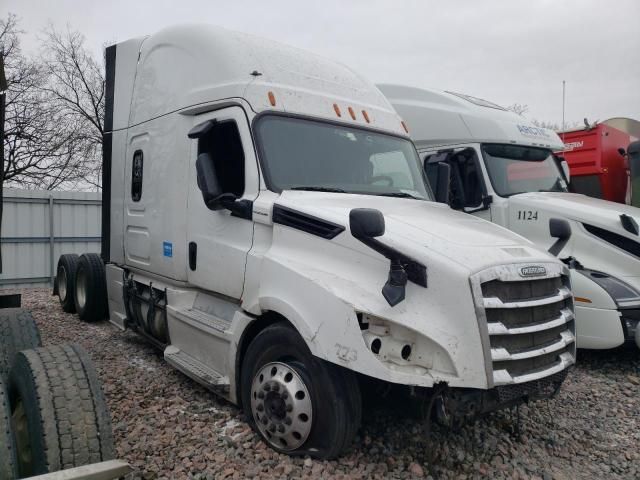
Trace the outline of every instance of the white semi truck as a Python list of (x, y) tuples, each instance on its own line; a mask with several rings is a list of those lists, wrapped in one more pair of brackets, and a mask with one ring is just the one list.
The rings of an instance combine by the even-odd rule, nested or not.
[[(552, 217), (568, 220), (573, 234), (561, 251), (555, 252), (570, 265), (576, 305), (577, 345), (582, 348), (604, 349), (616, 347), (628, 342), (640, 346), (640, 240), (639, 235), (640, 212), (638, 208), (571, 193), (568, 188), (569, 172), (565, 163), (551, 153), (565, 148), (557, 134), (551, 130), (535, 126), (521, 116), (485, 100), (457, 93), (395, 85), (378, 85), (406, 122), (433, 185), (441, 185), (440, 200), (457, 209), (491, 221), (518, 233), (544, 248), (548, 248), (554, 240), (549, 234), (548, 223)], [(440, 172), (449, 177), (449, 182), (438, 178)], [(449, 169), (443, 169), (438, 165), (448, 165)]]
[[(342, 65), (287, 46), (214, 27), (193, 25), (165, 29), (151, 36), (132, 39), (106, 48), (107, 94), (104, 147), (103, 253), (110, 321), (122, 328), (133, 329), (159, 348), (171, 365), (243, 408), (251, 425), (277, 451), (327, 458), (341, 453), (356, 433), (361, 417), (360, 378), (398, 385), (431, 405), (437, 401), (440, 420), (447, 421), (554, 395), (575, 360), (573, 302), (566, 265), (512, 232), (434, 202), (418, 156), (399, 116), (375, 86)], [(94, 319), (102, 314), (101, 291), (102, 265), (85, 255), (80, 262), (66, 256), (59, 263), (58, 290), (64, 307), (77, 309), (83, 318)]]

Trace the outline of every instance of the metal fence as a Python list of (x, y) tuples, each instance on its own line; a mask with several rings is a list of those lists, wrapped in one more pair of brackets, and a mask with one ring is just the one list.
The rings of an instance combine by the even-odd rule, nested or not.
[(0, 287), (5, 288), (44, 286), (52, 286), (58, 257), (64, 253), (100, 252), (101, 216), (101, 194), (90, 192), (57, 192), (4, 189), (4, 206), (1, 243), (3, 266), (3, 272), (0, 276)]

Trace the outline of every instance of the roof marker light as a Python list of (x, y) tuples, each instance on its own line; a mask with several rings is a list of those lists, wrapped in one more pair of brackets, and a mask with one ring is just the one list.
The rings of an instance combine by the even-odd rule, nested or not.
[(409, 131), (404, 121), (401, 121), (401, 124), (406, 133), (409, 133)]
[(356, 120), (356, 116), (354, 111), (352, 107), (348, 107), (348, 110), (352, 119), (355, 120)]
[(269, 91), (268, 94), (268, 98), (271, 105), (272, 106), (276, 106), (276, 101), (274, 93), (271, 91)]
[(338, 117), (341, 117), (341, 112), (339, 106), (335, 103), (334, 102), (333, 107), (335, 112)]
[(366, 122), (366, 123), (370, 123), (370, 119), (366, 110), (362, 110), (362, 114)]

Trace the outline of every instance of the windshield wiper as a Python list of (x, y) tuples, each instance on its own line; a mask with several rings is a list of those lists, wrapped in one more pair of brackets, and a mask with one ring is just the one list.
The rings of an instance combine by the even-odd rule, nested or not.
[(292, 190), (310, 191), (321, 192), (325, 192), (344, 193), (348, 193), (344, 190), (339, 188), (330, 187), (314, 186), (294, 186), (287, 189)]
[(373, 195), (382, 196), (392, 197), (403, 198), (410, 198), (415, 199), (424, 200), (424, 197), (420, 197), (404, 192), (387, 192), (383, 193), (372, 193)]

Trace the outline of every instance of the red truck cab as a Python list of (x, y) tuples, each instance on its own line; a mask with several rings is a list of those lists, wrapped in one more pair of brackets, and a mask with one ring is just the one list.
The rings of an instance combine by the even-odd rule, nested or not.
[[(626, 118), (612, 118), (591, 127), (558, 133), (565, 145), (565, 150), (557, 153), (565, 158), (570, 168), (572, 191), (594, 197), (621, 203), (631, 204), (633, 198), (631, 173), (626, 151), (630, 143), (640, 138), (640, 122)], [(638, 174), (635, 168), (633, 173)]]

